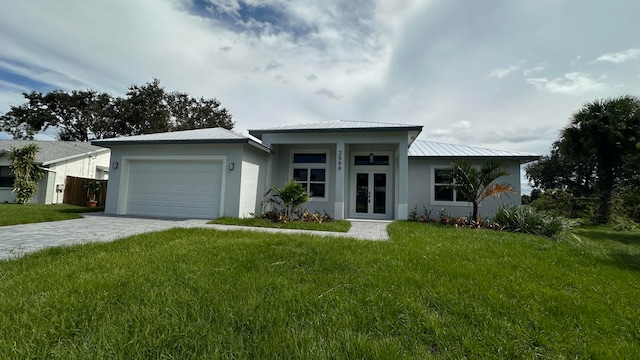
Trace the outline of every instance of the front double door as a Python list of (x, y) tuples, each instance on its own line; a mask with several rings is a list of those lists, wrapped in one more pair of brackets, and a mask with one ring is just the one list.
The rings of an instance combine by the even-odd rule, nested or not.
[(354, 175), (355, 187), (355, 194), (353, 216), (363, 218), (389, 218), (390, 214), (390, 203), (389, 174), (385, 171), (375, 171), (356, 171)]

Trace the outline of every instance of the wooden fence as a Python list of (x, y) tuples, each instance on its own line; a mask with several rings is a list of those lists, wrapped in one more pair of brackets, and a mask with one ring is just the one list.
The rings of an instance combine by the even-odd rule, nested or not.
[(68, 204), (86, 206), (88, 198), (88, 192), (84, 185), (90, 183), (97, 182), (101, 184), (101, 188), (96, 197), (97, 202), (97, 206), (104, 206), (105, 204), (107, 188), (107, 180), (100, 180), (76, 177), (71, 176), (67, 176), (65, 181), (64, 198), (63, 203)]

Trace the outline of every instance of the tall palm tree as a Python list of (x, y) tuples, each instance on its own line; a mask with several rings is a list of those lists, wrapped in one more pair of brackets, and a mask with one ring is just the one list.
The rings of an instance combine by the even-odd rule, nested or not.
[(575, 161), (590, 159), (595, 168), (596, 188), (599, 200), (594, 216), (594, 222), (603, 224), (609, 222), (611, 201), (614, 190), (623, 178), (626, 159), (631, 155), (637, 154), (637, 143), (640, 139), (640, 99), (632, 96), (624, 96), (616, 98), (603, 100), (597, 100), (586, 104), (577, 112), (573, 116), (570, 123), (563, 131), (559, 141), (561, 150), (566, 156)]
[(478, 205), (485, 199), (492, 196), (499, 196), (504, 193), (515, 193), (513, 186), (508, 183), (495, 181), (500, 177), (509, 175), (505, 168), (507, 165), (502, 162), (490, 160), (486, 162), (479, 168), (471, 166), (469, 162), (462, 160), (451, 164), (451, 168), (449, 174), (452, 180), (450, 188), (456, 190), (457, 194), (472, 203), (473, 207), (472, 219), (478, 222)]

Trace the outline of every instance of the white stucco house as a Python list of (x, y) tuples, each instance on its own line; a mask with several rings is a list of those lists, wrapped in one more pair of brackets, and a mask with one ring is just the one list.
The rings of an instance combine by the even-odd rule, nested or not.
[(500, 159), (508, 164), (509, 176), (501, 180), (510, 182), (519, 193), (484, 201), (481, 205), (481, 216), (490, 216), (500, 204), (520, 204), (520, 164), (540, 158), (538, 154), (493, 150), (416, 140), (423, 126), (349, 121), (327, 122), (249, 130), (250, 137), (220, 128), (201, 129), (98, 140), (92, 144), (111, 148), (111, 162), (105, 210), (106, 214), (207, 218), (216, 218), (221, 216), (244, 217), (260, 212), (264, 194), (270, 187), (281, 187), (291, 178), (305, 186), (313, 197), (306, 207), (309, 211), (326, 211), (336, 218), (389, 219), (406, 219), (409, 211), (415, 207), (420, 211), (425, 207), (436, 212), (445, 207), (453, 216), (469, 216), (471, 204), (457, 200), (455, 191), (443, 190), (441, 172), (453, 161), (465, 159), (479, 165), (487, 159)]
[(20, 148), (30, 144), (36, 144), (40, 149), (36, 157), (36, 164), (45, 171), (45, 175), (38, 183), (38, 190), (31, 202), (47, 204), (63, 203), (65, 178), (71, 176), (98, 179), (107, 179), (109, 169), (110, 149), (96, 146), (87, 143), (66, 141), (41, 141), (19, 140), (0, 140), (0, 202), (15, 202), (15, 195), (13, 191), (13, 176), (10, 170), (11, 161), (10, 155), (13, 148)]

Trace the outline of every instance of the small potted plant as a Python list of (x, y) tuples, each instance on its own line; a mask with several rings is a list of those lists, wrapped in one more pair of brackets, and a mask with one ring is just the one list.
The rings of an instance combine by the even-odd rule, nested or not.
[(97, 195), (101, 188), (101, 184), (97, 181), (93, 181), (95, 182), (90, 182), (84, 185), (84, 188), (87, 189), (87, 201), (86, 206), (89, 207), (96, 207), (97, 205), (97, 198), (96, 200)]

